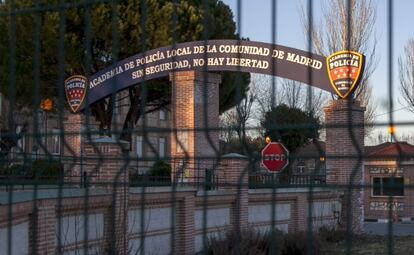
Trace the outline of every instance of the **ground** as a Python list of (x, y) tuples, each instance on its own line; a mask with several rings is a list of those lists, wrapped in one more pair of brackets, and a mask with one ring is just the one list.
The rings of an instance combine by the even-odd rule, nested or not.
[[(395, 237), (393, 240), (394, 242), (392, 254), (389, 249), (390, 242), (388, 238), (384, 236), (360, 236), (355, 238), (351, 245), (351, 254), (362, 255), (362, 254), (367, 255), (393, 254), (400, 255), (409, 255), (414, 253), (414, 236), (402, 237)], [(338, 243), (324, 243), (324, 246), (322, 250), (322, 254), (333, 254), (338, 255), (347, 254), (346, 246), (347, 247), (346, 241), (342, 241)]]
[[(405, 255), (414, 254), (414, 224), (403, 224), (401, 223), (392, 225), (392, 233), (393, 238), (391, 240), (387, 235), (390, 230), (388, 224), (384, 223), (365, 223), (365, 229), (366, 235), (362, 236), (356, 236), (350, 246), (352, 247), (351, 254), (362, 254), (366, 255), (388, 254)], [(322, 254), (333, 254), (337, 255), (348, 254), (346, 249), (347, 245), (346, 239), (337, 243), (324, 242)], [(393, 247), (393, 251), (390, 253), (390, 247)]]

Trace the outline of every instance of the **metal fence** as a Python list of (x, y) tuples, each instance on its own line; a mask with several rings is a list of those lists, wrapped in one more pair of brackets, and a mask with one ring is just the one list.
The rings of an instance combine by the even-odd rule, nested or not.
[[(369, 146), (364, 145), (364, 130), (399, 124), (393, 120), (395, 82), (393, 36), (394, 18), (393, 1), (389, 0), (386, 5), (388, 59), (389, 122), (379, 124), (364, 116), (364, 109), (371, 110), (367, 95), (375, 98), (375, 92), (358, 89), (346, 100), (298, 83), (276, 78), (278, 65), (270, 65), (266, 69), (274, 74), (271, 78), (243, 72), (240, 52), (232, 63), (237, 67), (230, 73), (210, 67), (225, 60), (209, 59), (208, 41), (215, 39), (237, 40), (240, 45), (248, 40), (244, 38), (243, 15), (246, 1), (206, 1), (96, 0), (75, 1), (59, 0), (42, 1), (4, 0), (0, 2), (0, 123), (1, 127), (0, 156), (0, 254), (322, 254), (334, 252), (350, 254), (359, 251), (359, 238), (367, 238), (364, 222), (387, 222), (386, 236), (379, 241), (383, 253), (394, 254), (405, 250), (396, 240), (399, 226), (405, 222), (410, 229), (414, 211), (412, 192), (414, 147), (391, 134), (391, 141)], [(73, 74), (88, 77), (135, 54), (170, 45), (174, 51), (178, 43), (204, 40), (206, 47), (200, 59), (210, 64), (191, 73), (172, 70), (169, 77), (143, 81), (89, 105), (87, 96), (82, 113), (72, 113), (66, 99), (65, 79)], [(330, 1), (300, 1), (297, 16), (302, 19), (307, 58), (312, 58), (311, 53), (323, 55), (346, 49), (365, 53), (367, 64), (361, 86), (368, 86), (368, 79), (374, 70), (376, 40), (369, 30), (375, 27), (376, 1)], [(266, 145), (266, 136), (282, 142), (291, 149), (288, 167), (280, 173), (269, 173), (263, 168), (260, 150)], [(264, 34), (270, 34), (272, 50), (281, 50), (275, 45), (280, 34), (278, 14), (285, 11), (285, 1), (269, 1), (269, 31), (257, 27)], [(325, 6), (326, 27), (318, 26), (315, 10), (320, 3)], [(210, 74), (219, 75), (221, 84), (213, 94), (209, 94), (215, 82)], [(187, 89), (177, 90), (186, 84), (194, 97), (180, 96)], [(144, 54), (150, 67), (156, 57)], [(173, 60), (187, 53), (171, 52)], [(291, 110), (276, 114), (281, 105)], [(310, 70), (307, 79), (311, 82), (316, 78)], [(108, 72), (101, 79), (109, 79), (115, 74)], [(124, 81), (118, 80), (111, 85), (118, 86)], [(265, 117), (275, 119), (266, 124)], [(144, 75), (151, 76), (151, 68)]]

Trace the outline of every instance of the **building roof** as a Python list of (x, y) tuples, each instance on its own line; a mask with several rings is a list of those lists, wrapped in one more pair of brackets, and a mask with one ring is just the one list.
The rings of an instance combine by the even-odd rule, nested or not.
[(410, 159), (414, 159), (414, 145), (410, 144), (406, 142), (396, 142), (394, 143), (388, 142), (375, 146), (367, 146), (365, 147), (365, 151), (366, 157), (371, 158), (376, 158), (376, 159), (380, 158), (384, 159), (385, 158), (393, 158)]
[[(365, 155), (367, 160), (378, 159), (386, 159), (390, 158), (395, 159), (403, 159), (405, 160), (410, 159), (414, 159), (414, 145), (402, 141), (400, 142), (386, 142), (378, 145), (372, 146), (365, 146)], [(321, 154), (324, 155), (326, 146), (324, 141), (314, 140), (313, 141), (304, 146), (297, 151), (296, 157), (301, 158), (318, 158)]]
[(326, 145), (324, 141), (313, 139), (311, 142), (302, 147), (295, 153), (296, 157), (301, 158), (318, 158), (322, 155), (325, 155), (325, 151)]

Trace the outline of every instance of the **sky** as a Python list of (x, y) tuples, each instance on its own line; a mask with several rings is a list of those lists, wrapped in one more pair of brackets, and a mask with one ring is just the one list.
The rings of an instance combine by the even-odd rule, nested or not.
[[(406, 102), (402, 100), (399, 90), (398, 69), (398, 57), (403, 54), (404, 47), (410, 38), (414, 38), (414, 16), (412, 12), (414, 8), (414, 0), (401, 0), (393, 1), (393, 20), (392, 41), (393, 49), (391, 57), (388, 50), (389, 44), (388, 0), (373, 0), (376, 7), (377, 16), (374, 33), (377, 38), (377, 52), (378, 64), (370, 80), (373, 87), (373, 96), (377, 104), (375, 123), (377, 124), (373, 132), (372, 137), (376, 136), (378, 132), (386, 133), (388, 123), (391, 119), (396, 125), (396, 136), (414, 134), (414, 125), (409, 125), (410, 122), (414, 122), (414, 113), (407, 110), (398, 110), (407, 106)], [(247, 37), (252, 41), (272, 42), (272, 0), (222, 0), (232, 9), (238, 27), (238, 31), (243, 37)], [(276, 0), (276, 44), (307, 50), (308, 48), (306, 38), (303, 31), (301, 19), (301, 6), (306, 6), (309, 0)], [(323, 2), (331, 0), (312, 0), (314, 21), (317, 25), (320, 21), (322, 14), (321, 7)], [(393, 108), (390, 108), (390, 95), (393, 95)], [(392, 74), (389, 70), (389, 63), (392, 63)], [(389, 82), (390, 72), (392, 79), (391, 85)]]

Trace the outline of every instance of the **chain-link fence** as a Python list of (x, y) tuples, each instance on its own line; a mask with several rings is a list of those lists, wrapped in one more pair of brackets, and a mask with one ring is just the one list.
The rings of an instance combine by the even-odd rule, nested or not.
[[(256, 29), (271, 36), (266, 44), (246, 39), (243, 25), (246, 1), (220, 1), (92, 0), (78, 1), (56, 0), (0, 0), (0, 149), (0, 254), (323, 254), (335, 252), (350, 254), (410, 254), (409, 245), (398, 239), (397, 235), (414, 233), (411, 221), (414, 216), (412, 185), (414, 146), (406, 141), (397, 141), (394, 131), (395, 81), (393, 34), (394, 14), (393, 1), (386, 1), (387, 39), (388, 73), (389, 121), (384, 124), (375, 123), (375, 92), (370, 85), (379, 57), (375, 30), (378, 26), (377, 1), (364, 0), (334, 1), (298, 1), (297, 16), (302, 22), (301, 31), (287, 31), (277, 15), (289, 10), (285, 1), (256, 2), (268, 7), (270, 22)], [(411, 55), (399, 58), (403, 96), (413, 103)], [(304, 33), (305, 48), (300, 50), (276, 44), (281, 33)], [(392, 141), (378, 139), (378, 143), (366, 144), (367, 136), (388, 125)], [(261, 151), (269, 145), (284, 144), (288, 151)]]

